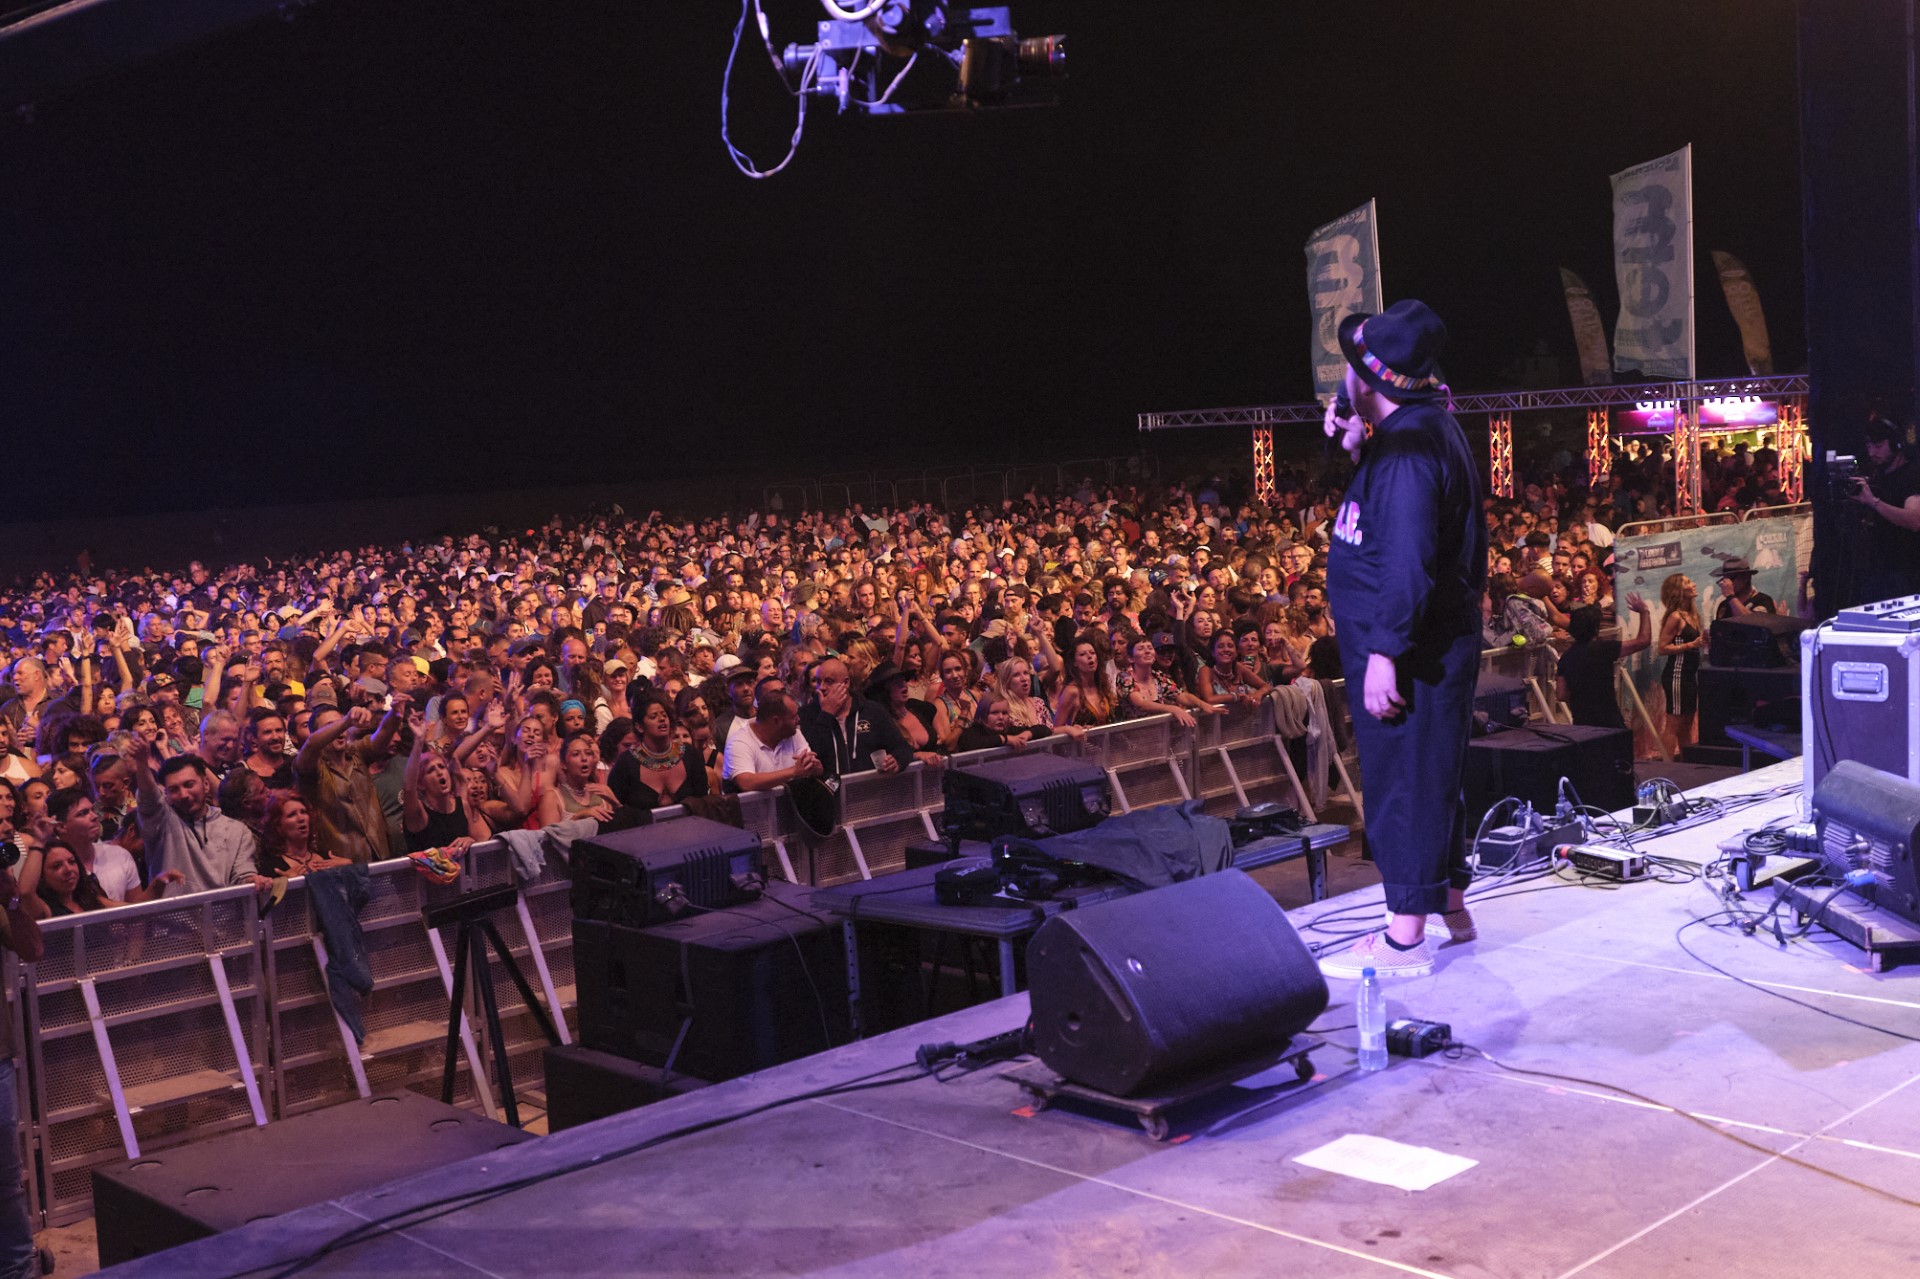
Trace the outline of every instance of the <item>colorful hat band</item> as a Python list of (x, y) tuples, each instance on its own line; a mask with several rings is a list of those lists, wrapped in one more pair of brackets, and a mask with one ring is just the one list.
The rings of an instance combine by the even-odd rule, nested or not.
[(1401, 390), (1422, 390), (1438, 388), (1441, 384), (1437, 376), (1415, 378), (1395, 372), (1373, 355), (1365, 343), (1364, 335), (1365, 321), (1355, 328), (1352, 340), (1356, 353), (1367, 369), (1380, 379)]

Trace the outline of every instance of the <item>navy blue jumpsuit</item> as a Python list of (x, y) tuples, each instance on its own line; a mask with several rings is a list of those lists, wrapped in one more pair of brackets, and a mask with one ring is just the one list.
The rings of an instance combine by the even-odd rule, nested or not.
[[(1334, 524), (1328, 567), (1328, 589), (1361, 761), (1366, 847), (1381, 872), (1389, 910), (1403, 915), (1444, 911), (1448, 886), (1466, 888), (1462, 782), (1479, 659), (1487, 542), (1478, 467), (1456, 420), (1436, 403), (1403, 405), (1374, 428)], [(1383, 723), (1364, 709), (1364, 677), (1372, 652), (1394, 658), (1404, 714)]]

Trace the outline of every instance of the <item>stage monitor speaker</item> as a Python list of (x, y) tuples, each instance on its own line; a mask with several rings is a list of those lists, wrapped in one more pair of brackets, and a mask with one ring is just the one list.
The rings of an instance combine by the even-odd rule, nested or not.
[(1812, 623), (1797, 617), (1762, 614), (1716, 619), (1710, 625), (1708, 660), (1715, 666), (1733, 668), (1772, 668), (1796, 664), (1799, 657), (1798, 638)]
[(533, 1139), (532, 1135), (407, 1090), (378, 1094), (95, 1169), (91, 1175), (100, 1265), (111, 1266), (260, 1220), (378, 1187), (391, 1181)]
[(1920, 878), (1916, 877), (1915, 854), (1920, 842), (1920, 787), (1905, 779), (1852, 761), (1841, 761), (1826, 775), (1815, 791), (1812, 807), (1824, 873), (1837, 882), (1849, 884), (1860, 897), (1911, 922), (1920, 924)]
[(1243, 871), (1226, 870), (1104, 904), (1054, 915), (1038, 929), (1026, 950), (1035, 1050), (1048, 1067), (1072, 1081), (1122, 1097), (1284, 1046), (1325, 1010), (1330, 994), (1319, 969), (1282, 908)]
[(1530, 803), (1536, 810), (1552, 815), (1559, 797), (1559, 780), (1565, 776), (1582, 802), (1610, 812), (1631, 807), (1635, 798), (1632, 731), (1577, 725), (1542, 724), (1534, 728), (1498, 733), (1469, 742), (1464, 777), (1464, 838), (1471, 840), (1489, 810), (1508, 795)]
[(1080, 830), (1096, 825), (1111, 813), (1110, 783), (1105, 771), (1096, 763), (1039, 752), (944, 771), (942, 786), (945, 809), (940, 823), (946, 833), (965, 839), (989, 841), (1003, 835), (1041, 837)]
[(1800, 665), (1805, 795), (1811, 800), (1825, 776), (1839, 761), (1852, 760), (1920, 785), (1920, 635), (1890, 630), (1850, 629), (1835, 621), (1802, 636), (1803, 657)]
[(762, 845), (758, 834), (708, 819), (689, 816), (666, 822), (633, 827), (576, 841), (571, 851), (573, 911), (575, 918), (636, 928), (662, 923), (694, 909), (722, 909), (757, 896), (762, 878)]

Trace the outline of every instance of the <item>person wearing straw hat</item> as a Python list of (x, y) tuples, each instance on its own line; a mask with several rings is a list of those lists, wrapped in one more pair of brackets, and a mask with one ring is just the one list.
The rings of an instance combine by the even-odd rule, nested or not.
[(1419, 976), (1432, 971), (1434, 956), (1426, 940), (1430, 915), (1437, 935), (1461, 944), (1476, 936), (1463, 897), (1471, 878), (1463, 842), (1463, 774), (1480, 650), (1481, 599), (1485, 586), (1487, 547), (1478, 465), (1444, 400), (1438, 357), (1447, 337), (1444, 324), (1425, 304), (1409, 299), (1377, 315), (1353, 314), (1340, 323), (1339, 337), (1347, 362), (1344, 403), (1329, 404), (1323, 426), (1359, 464), (1332, 525), (1327, 580), (1365, 782), (1364, 839), (1385, 886), (1389, 925), (1319, 963), (1328, 977), (1357, 978), (1370, 967), (1382, 978)]

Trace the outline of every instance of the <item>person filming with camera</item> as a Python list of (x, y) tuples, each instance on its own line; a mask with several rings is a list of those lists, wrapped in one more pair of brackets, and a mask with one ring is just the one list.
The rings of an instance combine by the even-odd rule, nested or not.
[(1876, 601), (1920, 592), (1920, 467), (1913, 462), (1904, 447), (1906, 433), (1887, 418), (1875, 416), (1866, 425), (1868, 475), (1853, 478), (1849, 497), (1872, 513), (1864, 531), (1863, 558), (1867, 568), (1863, 599)]

